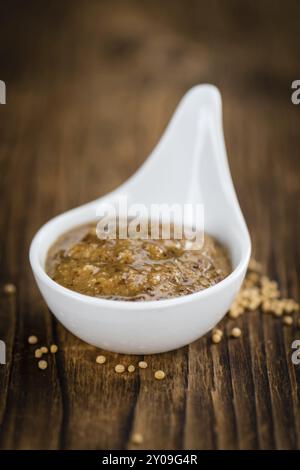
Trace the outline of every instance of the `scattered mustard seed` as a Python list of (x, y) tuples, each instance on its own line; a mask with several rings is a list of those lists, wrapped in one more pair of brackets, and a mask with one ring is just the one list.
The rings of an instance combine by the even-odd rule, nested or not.
[(163, 380), (165, 377), (165, 372), (161, 370), (157, 370), (159, 371), (155, 371), (154, 375), (155, 379), (159, 380)]
[(125, 370), (125, 366), (121, 364), (119, 364), (115, 366), (115, 372), (118, 373), (123, 373)]
[(50, 352), (53, 354), (57, 353), (58, 349), (58, 346), (56, 344), (52, 344), (50, 347)]
[(106, 361), (106, 357), (104, 355), (100, 355), (96, 357), (96, 363), (100, 364), (104, 364)]
[(133, 373), (135, 370), (135, 366), (131, 364), (132, 365), (129, 365), (127, 370), (129, 371), (127, 372)]
[(33, 335), (32, 335), (28, 337), (28, 343), (32, 345), (37, 344), (38, 340), (37, 336)]
[(281, 306), (273, 306), (273, 310), (272, 312), (275, 317), (281, 317), (283, 314), (283, 308), (282, 310)]
[(43, 354), (47, 354), (48, 352), (48, 348), (46, 346), (42, 346), (40, 349)]
[(293, 318), (291, 316), (287, 315), (288, 316), (284, 316), (282, 320), (284, 324), (284, 325), (289, 326), (291, 326), (293, 323)]
[(133, 434), (131, 440), (133, 444), (138, 445), (142, 444), (144, 440), (142, 434), (138, 432), (137, 432)]
[(290, 313), (297, 312), (299, 309), (299, 304), (295, 301), (292, 299), (282, 299), (282, 304), (285, 312)]
[(248, 269), (242, 286), (239, 292), (231, 306), (228, 314), (230, 318), (235, 319), (247, 311), (254, 311), (261, 307), (262, 311), (266, 313), (270, 313), (277, 317), (281, 317), (285, 313), (292, 313), (298, 311), (300, 307), (298, 303), (292, 299), (285, 299), (281, 297), (280, 291), (277, 282), (272, 280), (267, 276), (263, 274), (261, 264), (252, 258), (249, 263)]
[(4, 285), (3, 289), (4, 293), (8, 295), (12, 295), (15, 294), (16, 290), (16, 286), (15, 285), (11, 283), (8, 283)]
[(36, 349), (35, 352), (35, 358), (41, 358), (43, 354), (41, 350), (42, 349)]
[(264, 300), (262, 303), (262, 311), (265, 313), (271, 312), (271, 302), (268, 300)]
[(148, 366), (147, 362), (144, 361), (140, 361), (138, 364), (139, 368), (144, 369), (148, 367)]
[(234, 327), (231, 332), (231, 336), (235, 338), (237, 338), (241, 336), (242, 332), (240, 328), (236, 327)]
[(215, 345), (216, 344), (220, 343), (222, 339), (222, 335), (221, 335), (217, 333), (213, 333), (212, 336), (212, 341)]
[(40, 360), (38, 363), (38, 367), (43, 370), (47, 369), (48, 365), (47, 361), (43, 360)]
[(238, 318), (241, 314), (242, 313), (244, 312), (240, 311), (238, 310), (240, 309), (231, 308), (229, 311), (229, 317), (233, 319), (234, 319)]

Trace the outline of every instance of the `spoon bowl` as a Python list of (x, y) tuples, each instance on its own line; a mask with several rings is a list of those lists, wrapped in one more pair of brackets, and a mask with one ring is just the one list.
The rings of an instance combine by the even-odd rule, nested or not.
[[(237, 200), (230, 174), (223, 135), (221, 98), (218, 89), (211, 85), (200, 85), (191, 89), (182, 99), (159, 143), (140, 169), (127, 181), (114, 191), (99, 199), (69, 211), (52, 219), (37, 232), (30, 246), (30, 262), (38, 286), (49, 308), (60, 322), (75, 335), (94, 346), (120, 353), (135, 354), (149, 354), (169, 351), (188, 344), (205, 334), (215, 326), (227, 312), (243, 281), (249, 260), (251, 248), (249, 233)], [(176, 298), (153, 301), (118, 301), (86, 296), (63, 287), (51, 279), (45, 271), (45, 263), (48, 251), (57, 238), (72, 228), (96, 220), (102, 205), (107, 203), (116, 204), (125, 195), (129, 204), (142, 203), (149, 208), (154, 203), (202, 203), (205, 211), (205, 231), (214, 236), (227, 247), (231, 257), (232, 273), (217, 284), (202, 291)]]

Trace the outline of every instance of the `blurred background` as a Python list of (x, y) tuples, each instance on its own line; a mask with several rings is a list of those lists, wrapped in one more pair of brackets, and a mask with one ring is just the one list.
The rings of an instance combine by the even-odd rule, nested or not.
[[(31, 185), (40, 184), (40, 166), (56, 174), (55, 180), (66, 199), (51, 193), (52, 204), (58, 204), (53, 213), (94, 198), (118, 185), (140, 165), (155, 144), (180, 98), (192, 85), (205, 82), (216, 84), (223, 94), (225, 131), (233, 176), (238, 175), (240, 165), (245, 167), (244, 180), (235, 177), (236, 188), (247, 185), (247, 192), (260, 185), (251, 171), (251, 159), (259, 162), (260, 172), (266, 173), (274, 162), (272, 146), (280, 144), (278, 133), (289, 132), (286, 146), (292, 146), (297, 136), (300, 110), (290, 104), (291, 84), (299, 71), (298, 25), (300, 8), (297, 1), (265, 1), (213, 0), (206, 2), (194, 0), (138, 1), (28, 1), (24, 2), (12, 0), (1, 4), (0, 31), (0, 73), (7, 86), (7, 106), (1, 108), (1, 146), (17, 137), (23, 142), (19, 165), (31, 165)], [(299, 155), (288, 155), (291, 166)], [(246, 211), (248, 202), (245, 197), (242, 202)], [(12, 182), (22, 184), (15, 175)]]
[[(1, 336), (7, 343), (10, 365), (1, 371), (0, 422), (5, 433), (0, 434), (0, 443), (3, 447), (36, 448), (125, 446), (133, 413), (131, 396), (121, 404), (112, 420), (110, 395), (98, 410), (94, 394), (97, 387), (82, 379), (87, 363), (76, 370), (74, 355), (81, 360), (84, 346), (58, 327), (48, 312), (35, 287), (28, 263), (28, 249), (32, 236), (41, 225), (56, 214), (94, 199), (115, 188), (136, 170), (154, 147), (181, 97), (193, 85), (207, 82), (217, 85), (223, 96), (225, 137), (234, 184), (251, 233), (254, 255), (266, 266), (270, 276), (279, 281), (283, 294), (299, 299), (300, 255), (299, 251), (300, 141), (300, 107), (291, 103), (291, 82), (300, 78), (299, 18), (300, 2), (295, 0), (211, 0), (207, 1), (187, 0), (101, 0), (19, 1), (0, 2), (0, 77), (7, 85), (7, 105), (0, 105), (0, 282), (15, 282), (18, 290), (17, 305), (2, 310)], [(299, 374), (287, 360), (291, 339), (283, 335), (281, 327), (264, 319), (264, 330), (254, 314), (244, 325), (252, 332), (250, 347), (245, 346), (238, 360), (215, 354), (214, 361), (224, 364), (220, 395), (213, 391), (215, 409), (221, 410), (216, 438), (207, 392), (198, 384), (186, 415), (191, 418), (185, 434), (183, 429), (186, 412), (183, 407), (185, 383), (179, 378), (162, 405), (164, 412), (153, 414), (152, 404), (144, 400), (138, 413), (152, 420), (148, 428), (150, 447), (179, 448), (184, 445), (194, 448), (245, 448), (270, 447), (293, 448), (300, 446), (299, 427)], [(47, 385), (35, 376), (23, 350), (27, 336), (35, 330), (52, 339), (53, 332), (66, 349), (57, 374), (67, 366), (67, 373), (57, 380), (55, 368)], [(232, 412), (231, 377), (225, 375), (230, 368), (236, 387), (243, 386), (248, 393), (240, 396)], [(206, 343), (204, 339), (189, 349), (190, 358), (198, 358)], [(252, 364), (258, 364), (255, 393), (250, 380)], [(261, 344), (272, 344), (267, 353), (268, 373), (265, 367), (265, 351), (255, 354)], [(186, 350), (174, 353), (180, 364), (186, 364)], [(127, 391), (117, 389), (116, 396), (126, 396)], [(235, 422), (244, 433), (236, 434)], [(170, 413), (173, 420), (161, 421)], [(253, 421), (256, 407), (258, 415), (257, 422)], [(32, 416), (36, 416), (35, 427), (32, 427)], [(16, 360), (11, 370), (12, 356)]]
[[(290, 104), (291, 84), (299, 71), (298, 25), (300, 8), (297, 1), (264, 1), (214, 0), (204, 2), (195, 0), (137, 1), (21, 1), (12, 0), (1, 4), (0, 29), (0, 78), (7, 83), (7, 106), (1, 106), (0, 145), (2, 149), (13, 140), (21, 147), (15, 149), (18, 165), (10, 182), (19, 186), (44, 185), (42, 171), (51, 173), (60, 197), (50, 187), (51, 199), (48, 216), (94, 198), (113, 188), (126, 178), (141, 164), (155, 144), (180, 98), (193, 85), (205, 82), (216, 84), (223, 94), (225, 132), (232, 171), (246, 213), (254, 195), (247, 199), (251, 191), (264, 192), (257, 179), (270, 172), (270, 165), (284, 163), (292, 186), (296, 184), (294, 171), (298, 157), (293, 146), (298, 136), (300, 110)], [(30, 182), (20, 181), (17, 174), (25, 165), (30, 166)], [(252, 169), (253, 162), (259, 163), (260, 173)], [(49, 196), (46, 186), (39, 196)], [(265, 203), (261, 193), (258, 201)], [(11, 153), (8, 165), (13, 165)], [(241, 170), (244, 177), (236, 177)]]

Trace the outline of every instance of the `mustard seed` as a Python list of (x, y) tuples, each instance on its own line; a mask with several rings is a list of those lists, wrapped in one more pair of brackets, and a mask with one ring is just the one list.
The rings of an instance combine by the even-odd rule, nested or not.
[(48, 365), (47, 361), (43, 360), (40, 360), (38, 363), (38, 367), (43, 370), (47, 369)]
[(241, 314), (241, 312), (239, 310), (235, 309), (230, 309), (229, 313), (229, 317), (233, 319), (234, 319), (238, 318)]
[(163, 380), (165, 377), (165, 372), (161, 370), (159, 370), (155, 372), (154, 375), (155, 379), (159, 380)]
[(115, 366), (115, 372), (118, 373), (123, 373), (125, 370), (125, 366), (121, 364), (119, 364)]
[(247, 279), (253, 283), (254, 284), (258, 283), (259, 281), (260, 276), (259, 275), (257, 272), (251, 272), (247, 275)]
[(270, 312), (271, 310), (271, 302), (268, 300), (264, 300), (262, 304), (262, 308), (263, 312)]
[(293, 319), (292, 317), (287, 315), (288, 316), (284, 316), (282, 320), (284, 324), (284, 325), (289, 326), (291, 326), (293, 323)]
[(53, 343), (50, 347), (50, 352), (53, 354), (57, 353), (58, 349), (58, 346), (54, 344)]
[(42, 346), (40, 349), (43, 354), (47, 354), (48, 352), (48, 348), (46, 346)]
[(135, 366), (131, 364), (132, 365), (129, 365), (127, 370), (129, 371), (127, 372), (133, 373), (135, 370)]
[(138, 364), (139, 368), (144, 369), (148, 367), (148, 366), (147, 362), (144, 361), (140, 361)]
[(131, 440), (133, 444), (138, 445), (142, 444), (144, 440), (142, 434), (138, 432), (137, 432), (133, 434)]
[(213, 333), (212, 336), (212, 341), (215, 345), (216, 344), (220, 343), (222, 339), (222, 335), (221, 335), (217, 333)]
[(5, 294), (9, 295), (13, 295), (16, 291), (16, 287), (15, 285), (11, 283), (8, 283), (4, 285), (3, 290)]
[(96, 363), (100, 364), (104, 364), (106, 361), (106, 357), (102, 355), (100, 355), (96, 357)]
[(32, 345), (37, 344), (38, 340), (37, 336), (33, 335), (32, 335), (28, 337), (28, 343)]
[(259, 297), (254, 297), (250, 300), (249, 305), (249, 309), (253, 311), (257, 309), (261, 304), (261, 300), (263, 300)]
[(35, 358), (41, 358), (43, 354), (41, 350), (40, 349), (36, 349), (35, 352)]
[(236, 327), (234, 327), (231, 332), (231, 336), (235, 338), (237, 338), (241, 336), (242, 332), (240, 328)]
[(282, 299), (282, 304), (285, 311), (285, 312), (290, 313), (295, 312), (299, 310), (299, 304), (292, 299)]

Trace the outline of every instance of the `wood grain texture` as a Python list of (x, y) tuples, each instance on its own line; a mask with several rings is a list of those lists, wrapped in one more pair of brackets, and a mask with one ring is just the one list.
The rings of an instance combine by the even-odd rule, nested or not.
[[(144, 435), (143, 447), (155, 449), (294, 449), (300, 447), (300, 367), (291, 363), (291, 344), (300, 334), (296, 326), (284, 328), (280, 321), (255, 311), (233, 322), (224, 319), (225, 339), (220, 345), (212, 345), (208, 336), (176, 352), (147, 357), (149, 368), (128, 376), (117, 376), (112, 370), (117, 362), (132, 363), (140, 359), (108, 353), (106, 366), (97, 365), (94, 358), (101, 352), (77, 339), (56, 322), (40, 297), (29, 267), (28, 250), (31, 239), (38, 228), (56, 214), (99, 197), (119, 185), (139, 167), (156, 143), (182, 95), (194, 84), (208, 82), (218, 85), (223, 95), (225, 136), (233, 179), (251, 233), (254, 255), (265, 265), (269, 275), (278, 281), (284, 294), (299, 299), (300, 247), (300, 159), (300, 107), (291, 103), (291, 82), (299, 77), (298, 23), (300, 7), (297, 1), (235, 1), (185, 2), (177, 0), (157, 1), (12, 1), (1, 6), (0, 25), (0, 78), (7, 84), (7, 105), (0, 105), (0, 283), (14, 282), (18, 289), (15, 297), (0, 296), (0, 336), (7, 344), (7, 365), (0, 367), (0, 447), (6, 449), (75, 449), (136, 448), (130, 439), (135, 431)], [(59, 351), (46, 371), (38, 370), (26, 337), (33, 333), (47, 344), (58, 343)], [(242, 328), (243, 336), (238, 340), (230, 339), (230, 328), (236, 324)], [(166, 381), (153, 381), (153, 368), (167, 371)]]

